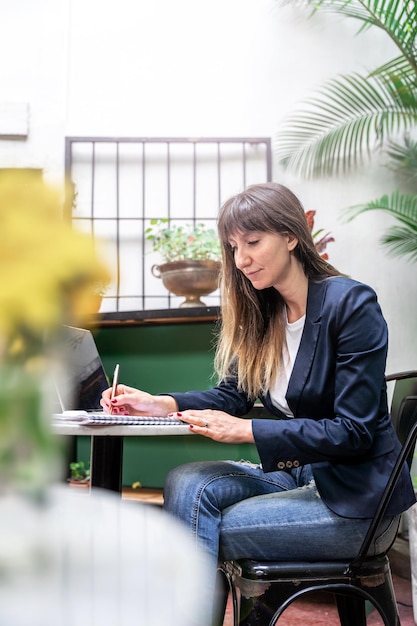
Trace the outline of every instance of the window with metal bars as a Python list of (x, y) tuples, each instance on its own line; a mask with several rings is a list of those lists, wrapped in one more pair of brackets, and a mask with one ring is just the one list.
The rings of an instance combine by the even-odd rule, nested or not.
[[(152, 266), (162, 261), (145, 236), (151, 219), (167, 218), (170, 223), (193, 225), (202, 223), (215, 228), (218, 210), (222, 202), (248, 185), (271, 180), (272, 171), (271, 138), (167, 138), (67, 137), (65, 149), (65, 170), (67, 180), (71, 182), (71, 196), (66, 203), (66, 216), (79, 228), (93, 235), (113, 274), (113, 281), (105, 292), (101, 312), (111, 312), (177, 308), (181, 299), (169, 294), (162, 284), (151, 272)], [(219, 294), (216, 292), (204, 298), (208, 305), (219, 306)]]

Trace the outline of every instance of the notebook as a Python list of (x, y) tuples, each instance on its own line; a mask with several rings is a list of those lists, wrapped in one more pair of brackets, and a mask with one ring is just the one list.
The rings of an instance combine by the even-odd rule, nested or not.
[(109, 424), (126, 425), (186, 425), (179, 418), (173, 417), (137, 416), (121, 416), (104, 413), (101, 408), (100, 401), (103, 391), (111, 385), (105, 370), (94, 338), (90, 330), (65, 325), (63, 329), (63, 340), (62, 347), (65, 370), (56, 374), (55, 383), (60, 410), (53, 414), (53, 422), (74, 422), (89, 425), (105, 425)]

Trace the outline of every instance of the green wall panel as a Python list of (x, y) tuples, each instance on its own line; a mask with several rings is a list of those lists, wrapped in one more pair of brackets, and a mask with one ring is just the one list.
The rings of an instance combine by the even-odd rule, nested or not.
[(120, 363), (120, 381), (153, 393), (168, 391), (183, 391), (209, 388), (213, 383), (213, 364), (215, 335), (213, 322), (201, 324), (182, 324), (129, 327), (104, 328), (95, 332), (95, 338), (107, 372), (111, 376), (116, 362)]
[[(224, 444), (212, 441), (197, 435), (188, 436), (128, 437), (124, 439), (123, 471), (122, 480), (124, 486), (131, 486), (134, 482), (139, 481), (143, 487), (159, 488), (163, 487), (165, 476), (171, 469), (181, 464), (193, 461), (214, 460), (245, 460), (260, 463), (255, 446), (247, 444), (234, 445)], [(79, 438), (78, 445), (78, 457), (88, 461), (90, 452), (90, 438)]]

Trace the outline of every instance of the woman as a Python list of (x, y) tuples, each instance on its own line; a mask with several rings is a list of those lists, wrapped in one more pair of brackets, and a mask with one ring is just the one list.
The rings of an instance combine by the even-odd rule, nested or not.
[[(223, 250), (222, 295), (222, 323), (215, 361), (220, 383), (208, 391), (155, 396), (120, 384), (112, 401), (108, 390), (103, 394), (102, 407), (117, 413), (165, 415), (176, 413), (198, 434), (224, 443), (255, 443), (262, 465), (231, 461), (191, 463), (172, 470), (167, 478), (164, 491), (165, 509), (183, 521), (197, 540), (216, 559), (314, 559), (329, 557), (352, 558), (359, 548), (400, 448), (388, 414), (385, 376), (388, 331), (373, 289), (344, 276), (320, 257), (315, 248), (302, 205), (290, 190), (276, 183), (254, 185), (225, 202), (219, 213), (218, 228)], [(405, 469), (390, 502), (374, 550), (383, 551), (390, 543), (396, 531), (399, 514), (415, 502), (409, 474)], [(258, 397), (278, 419), (243, 419)]]

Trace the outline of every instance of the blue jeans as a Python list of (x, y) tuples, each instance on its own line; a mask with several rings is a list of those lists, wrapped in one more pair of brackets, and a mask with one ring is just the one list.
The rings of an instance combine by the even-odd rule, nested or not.
[[(168, 474), (164, 490), (164, 509), (179, 519), (187, 526), (197, 545), (201, 546), (216, 559), (227, 560), (246, 558), (265, 560), (310, 560), (344, 558), (353, 558), (359, 549), (370, 522), (369, 519), (343, 518), (331, 511), (322, 500), (316, 488), (310, 465), (286, 471), (264, 473), (260, 466), (244, 462), (217, 461), (191, 463), (177, 467)], [(395, 536), (399, 521), (399, 517), (384, 519), (371, 553), (379, 553), (389, 546)]]

